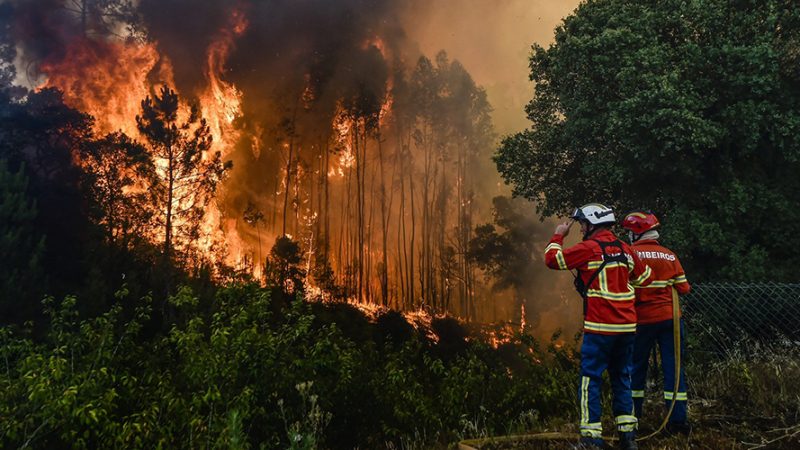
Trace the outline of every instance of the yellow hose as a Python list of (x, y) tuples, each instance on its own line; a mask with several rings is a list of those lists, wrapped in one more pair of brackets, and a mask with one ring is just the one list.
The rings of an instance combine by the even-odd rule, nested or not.
[(680, 321), (680, 311), (678, 294), (674, 286), (671, 290), (672, 294), (673, 326), (673, 338), (675, 365), (674, 386), (672, 400), (668, 411), (658, 429), (649, 435), (636, 439), (643, 440), (651, 438), (661, 432), (667, 424), (672, 413), (677, 400), (680, 383), (681, 357), (681, 344)]
[[(651, 438), (663, 431), (674, 409), (677, 399), (677, 395), (680, 385), (681, 354), (680, 315), (679, 296), (674, 287), (671, 289), (672, 297), (673, 323), (673, 337), (675, 364), (675, 380), (672, 400), (669, 408), (659, 428), (650, 434), (642, 437), (637, 438), (637, 441), (643, 441)], [(459, 450), (478, 450), (480, 446), (489, 443), (498, 443), (541, 440), (573, 440), (578, 439), (582, 436), (576, 433), (550, 432), (543, 433), (492, 437), (483, 439), (472, 439), (459, 442), (458, 447)], [(603, 439), (610, 441), (615, 441), (619, 439), (616, 436), (612, 437), (604, 437)]]

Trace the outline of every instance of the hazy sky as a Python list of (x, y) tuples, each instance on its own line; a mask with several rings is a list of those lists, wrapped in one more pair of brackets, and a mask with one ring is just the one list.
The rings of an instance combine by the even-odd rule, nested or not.
[(486, 88), (493, 108), (496, 130), (502, 135), (523, 129), (529, 124), (522, 109), (532, 96), (532, 84), (529, 80), (528, 57), (531, 45), (535, 42), (545, 46), (552, 41), (554, 28), (578, 6), (579, 0), (411, 0), (414, 5), (405, 21), (411, 39), (418, 41), (422, 51), (431, 57), (441, 49), (446, 50), (451, 57), (460, 61), (472, 75), (476, 82)]
[[(528, 56), (533, 42), (547, 47), (552, 41), (555, 27), (579, 5), (578, 0), (410, 0), (414, 5), (409, 16), (404, 20), (410, 39), (418, 42), (423, 53), (431, 57), (441, 49), (446, 50), (451, 58), (459, 60), (471, 74), (476, 82), (487, 90), (490, 103), (494, 109), (493, 118), (496, 131), (501, 136), (519, 131), (528, 127), (530, 123), (525, 116), (524, 107), (533, 96), (533, 84), (529, 80)], [(542, 285), (556, 285), (558, 295), (545, 288), (526, 293), (529, 320), (537, 314), (542, 315), (537, 323), (533, 323), (537, 337), (547, 340), (556, 329), (562, 329), (567, 337), (578, 330), (581, 305), (571, 289), (572, 279), (566, 272), (548, 271), (540, 261), (530, 260), (544, 271)], [(515, 304), (495, 298), (501, 312), (501, 317), (512, 318), (514, 313), (507, 308)], [(495, 171), (491, 176), (497, 176), (497, 194), (509, 195), (509, 191)], [(549, 219), (543, 225), (548, 233), (555, 221)], [(570, 243), (574, 242), (575, 236), (570, 236)]]

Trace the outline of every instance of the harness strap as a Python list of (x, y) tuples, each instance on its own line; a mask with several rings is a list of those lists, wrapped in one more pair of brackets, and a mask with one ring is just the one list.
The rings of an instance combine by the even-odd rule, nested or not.
[[(593, 272), (588, 281), (584, 283), (579, 273), (575, 279), (575, 285), (576, 289), (584, 301), (584, 315), (586, 314), (588, 305), (588, 292), (589, 288), (594, 281), (605, 268), (609, 262), (620, 262), (627, 263), (627, 257), (625, 256), (622, 244), (618, 239), (610, 242), (602, 242), (594, 239), (590, 239), (599, 245), (602, 253), (602, 262), (599, 268)], [(610, 255), (605, 251), (609, 247), (614, 247), (619, 248), (620, 252), (614, 255)]]

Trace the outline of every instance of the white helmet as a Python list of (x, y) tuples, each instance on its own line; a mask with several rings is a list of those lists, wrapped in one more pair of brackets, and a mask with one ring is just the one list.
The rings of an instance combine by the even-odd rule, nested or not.
[(571, 218), (580, 221), (585, 221), (592, 225), (611, 224), (616, 222), (613, 211), (612, 209), (604, 205), (597, 203), (590, 203), (576, 209), (571, 216)]

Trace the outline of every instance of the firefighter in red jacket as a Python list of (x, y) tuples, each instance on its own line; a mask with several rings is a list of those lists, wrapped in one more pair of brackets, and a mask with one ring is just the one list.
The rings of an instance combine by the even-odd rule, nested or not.
[[(637, 332), (634, 348), (634, 370), (632, 378), (632, 387), (636, 416), (641, 418), (649, 358), (654, 345), (658, 344), (661, 353), (664, 382), (664, 397), (667, 409), (675, 396), (675, 405), (667, 424), (667, 432), (688, 434), (690, 430), (688, 423), (686, 381), (682, 366), (678, 392), (673, 392), (675, 387), (675, 359), (674, 354), (672, 292), (673, 287), (681, 295), (689, 293), (691, 288), (680, 262), (675, 253), (658, 243), (660, 223), (654, 214), (644, 211), (635, 211), (626, 215), (622, 224), (629, 233), (633, 248), (637, 254), (654, 272), (654, 280), (649, 286), (636, 289), (636, 310), (638, 321)], [(683, 343), (683, 324), (681, 319), (681, 343)], [(683, 345), (680, 353), (684, 354)]]
[[(587, 446), (603, 447), (601, 417), (601, 389), (603, 371), (608, 371), (613, 392), (612, 407), (620, 440), (620, 447), (624, 449), (636, 449), (635, 434), (638, 425), (631, 394), (631, 379), (636, 319), (634, 286), (647, 286), (651, 280), (651, 271), (627, 244), (620, 241), (609, 229), (615, 222), (613, 210), (601, 204), (591, 203), (576, 209), (571, 217), (573, 221), (559, 224), (545, 251), (545, 263), (550, 269), (567, 270), (577, 269), (576, 286), (584, 301), (584, 334), (581, 349), (581, 376), (579, 394), (581, 413), (580, 431), (582, 443)], [(574, 220), (580, 223), (584, 241), (565, 249), (561, 246)]]

